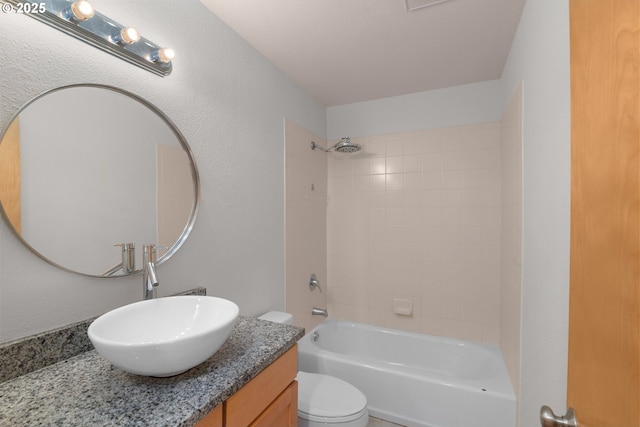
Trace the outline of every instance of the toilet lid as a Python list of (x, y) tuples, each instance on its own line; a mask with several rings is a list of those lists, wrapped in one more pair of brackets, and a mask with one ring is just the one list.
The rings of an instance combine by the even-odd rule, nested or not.
[(298, 412), (300, 417), (313, 421), (322, 421), (329, 419), (333, 422), (348, 422), (359, 418), (366, 412), (367, 400), (364, 394), (354, 386), (338, 378), (321, 374), (302, 372), (298, 372), (297, 378), (298, 384)]

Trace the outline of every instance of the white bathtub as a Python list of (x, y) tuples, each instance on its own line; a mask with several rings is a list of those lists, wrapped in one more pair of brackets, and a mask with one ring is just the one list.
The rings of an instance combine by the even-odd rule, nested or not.
[(457, 340), (388, 329), (363, 324), (327, 319), (299, 341), (299, 370), (329, 374), (345, 380), (359, 388), (367, 397), (370, 415), (407, 426), (434, 427), (514, 427), (516, 423), (516, 401), (500, 351), (496, 346), (478, 344)]

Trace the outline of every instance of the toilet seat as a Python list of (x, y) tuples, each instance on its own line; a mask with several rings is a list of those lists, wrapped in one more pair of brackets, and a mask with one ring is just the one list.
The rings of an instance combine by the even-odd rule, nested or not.
[(306, 420), (322, 423), (344, 423), (357, 420), (363, 417), (368, 417), (367, 400), (364, 394), (354, 386), (338, 378), (321, 374), (302, 372), (298, 372), (297, 378), (298, 384), (298, 416)]

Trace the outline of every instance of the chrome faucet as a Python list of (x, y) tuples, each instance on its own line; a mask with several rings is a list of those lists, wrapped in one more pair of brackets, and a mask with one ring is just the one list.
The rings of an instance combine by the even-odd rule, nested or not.
[(119, 244), (115, 244), (112, 246), (121, 246), (122, 250), (121, 253), (122, 261), (112, 267), (101, 274), (101, 276), (105, 277), (109, 277), (113, 275), (117, 272), (121, 270), (123, 275), (127, 275), (132, 274), (135, 270), (135, 243), (121, 243)]
[(326, 317), (328, 317), (328, 312), (326, 309), (322, 309), (314, 307), (313, 306), (311, 313), (313, 315), (320, 315)]
[(145, 300), (152, 299), (157, 297), (157, 288), (159, 285), (155, 264), (156, 259), (156, 246), (152, 243), (147, 245), (143, 245), (143, 299)]

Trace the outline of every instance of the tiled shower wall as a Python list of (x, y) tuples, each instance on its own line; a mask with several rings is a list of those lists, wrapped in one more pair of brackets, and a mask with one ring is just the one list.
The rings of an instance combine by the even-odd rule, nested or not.
[[(331, 317), (364, 322), (377, 325), (476, 341), (498, 343), (500, 322), (501, 201), (500, 122), (351, 139), (364, 147), (361, 151), (353, 154), (334, 153), (329, 156), (327, 230), (327, 258), (328, 308)], [(403, 314), (394, 313), (394, 302), (398, 307)]]

